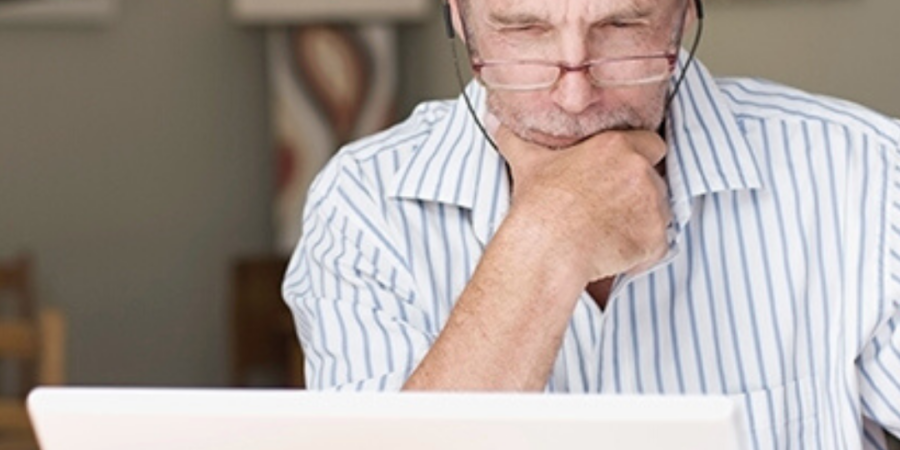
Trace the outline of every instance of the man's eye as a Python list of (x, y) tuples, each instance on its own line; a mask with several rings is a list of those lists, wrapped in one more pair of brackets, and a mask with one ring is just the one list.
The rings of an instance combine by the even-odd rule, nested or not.
[(614, 28), (631, 28), (635, 27), (639, 25), (640, 24), (636, 22), (622, 21), (615, 21), (610, 23), (610, 25)]
[(516, 26), (508, 28), (507, 31), (512, 33), (521, 34), (542, 34), (545, 30), (544, 28), (536, 25), (523, 25), (521, 26)]

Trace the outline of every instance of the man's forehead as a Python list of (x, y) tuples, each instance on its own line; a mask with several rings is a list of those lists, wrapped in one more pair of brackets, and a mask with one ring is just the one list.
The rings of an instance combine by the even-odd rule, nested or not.
[(629, 13), (627, 12), (650, 11), (665, 9), (673, 0), (463, 0), (473, 4), (480, 4), (478, 8), (483, 12), (489, 12), (493, 14), (528, 14), (543, 15), (548, 17), (566, 15), (597, 16)]

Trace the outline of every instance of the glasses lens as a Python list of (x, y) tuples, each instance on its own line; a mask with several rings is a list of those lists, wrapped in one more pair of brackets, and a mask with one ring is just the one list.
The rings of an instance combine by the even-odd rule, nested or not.
[(507, 62), (498, 61), (485, 63), (478, 68), (478, 74), (481, 81), (487, 88), (502, 90), (536, 90), (550, 88), (559, 80), (562, 71), (587, 71), (594, 85), (601, 87), (627, 87), (663, 81), (670, 75), (672, 68), (672, 58), (668, 56), (648, 56), (599, 61), (580, 68), (565, 69), (553, 63)]
[(597, 63), (590, 66), (589, 73), (596, 86), (606, 87), (625, 86), (646, 84), (664, 80), (669, 76), (672, 68), (671, 59), (665, 56), (651, 57), (611, 60)]
[(481, 67), (479, 73), (481, 80), (487, 87), (495, 89), (518, 90), (526, 90), (547, 88), (555, 83), (559, 76), (560, 70), (558, 66), (526, 63), (497, 63), (495, 64), (488, 64)]

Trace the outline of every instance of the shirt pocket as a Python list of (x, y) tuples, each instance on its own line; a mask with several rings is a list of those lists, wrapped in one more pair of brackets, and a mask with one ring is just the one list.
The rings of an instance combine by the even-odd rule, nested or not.
[(828, 441), (821, 439), (822, 433), (820, 417), (822, 398), (817, 395), (817, 381), (813, 376), (791, 381), (783, 385), (765, 388), (731, 396), (742, 411), (744, 427), (747, 432), (748, 449), (768, 450), (773, 449), (803, 449), (808, 448), (827, 449)]

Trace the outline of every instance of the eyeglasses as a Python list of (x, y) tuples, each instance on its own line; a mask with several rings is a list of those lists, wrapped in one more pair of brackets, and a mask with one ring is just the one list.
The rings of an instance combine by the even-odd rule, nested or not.
[(597, 59), (576, 65), (570, 65), (563, 62), (528, 60), (502, 60), (474, 61), (471, 67), (479, 80), (486, 88), (495, 90), (522, 91), (541, 90), (550, 88), (556, 84), (564, 74), (571, 72), (585, 72), (593, 85), (600, 88), (631, 87), (664, 81), (673, 73), (677, 60), (677, 53), (664, 53), (651, 55)]
[[(548, 86), (546, 79), (551, 79), (549, 86), (555, 84), (561, 77), (563, 73), (579, 70), (583, 71), (587, 70), (593, 81), (595, 77), (589, 69), (594, 66), (602, 66), (601, 59), (593, 62), (575, 66), (557, 63), (548, 63), (520, 61), (516, 62), (490, 61), (483, 61), (472, 64), (474, 71), (483, 84), (485, 84), (483, 77), (486, 68), (490, 66), (496, 67), (503, 66), (509, 67), (514, 64), (524, 64), (530, 66), (537, 66), (550, 67), (551, 76), (546, 78), (544, 82), (534, 84), (534, 86)], [(691, 66), (703, 32), (704, 14), (702, 0), (693, 0), (696, 6), (697, 24), (694, 39), (692, 43), (685, 63), (682, 67), (680, 75), (669, 92), (663, 110), (668, 111), (670, 105), (684, 80), (688, 70)], [(451, 41), (450, 49), (453, 59), (453, 64), (457, 81), (467, 108), (485, 139), (496, 152), (498, 147), (482, 123), (469, 97), (466, 93), (456, 48)], [(668, 67), (666, 76), (674, 71), (678, 58), (673, 54), (667, 53), (661, 55), (640, 57), (605, 59), (607, 67), (612, 61), (648, 59), (646, 58), (667, 59)], [(681, 47), (681, 36), (687, 17), (687, 5), (674, 35), (675, 47)], [(453, 38), (452, 26), (449, 13), (449, 4), (445, 2), (445, 19), (447, 20), (449, 37)], [(654, 82), (652, 76), (642, 81), (638, 78), (632, 78), (631, 86)], [(466, 41), (468, 53), (473, 54), (470, 42)], [(460, 17), (461, 25), (465, 32), (466, 24)], [(541, 87), (534, 87), (533, 89), (541, 89)], [(487, 79), (491, 79), (490, 72)], [(488, 73), (493, 69), (488, 68)]]

